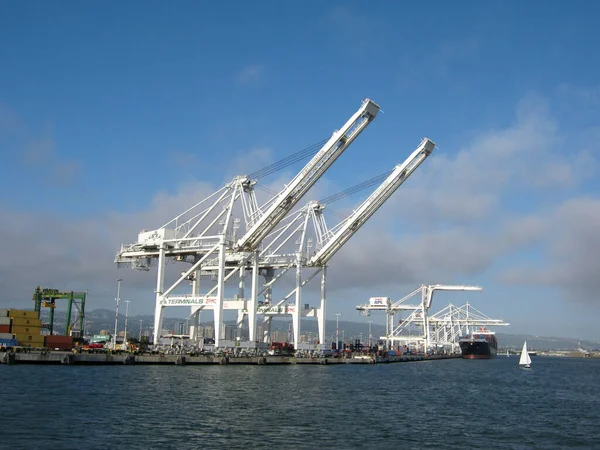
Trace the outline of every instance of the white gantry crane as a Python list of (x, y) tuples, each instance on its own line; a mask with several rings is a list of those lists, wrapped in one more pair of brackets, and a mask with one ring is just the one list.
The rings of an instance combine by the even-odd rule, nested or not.
[[(184, 212), (157, 230), (140, 232), (137, 243), (122, 245), (114, 261), (121, 267), (126, 266), (141, 270), (149, 270), (149, 266), (157, 265), (156, 298), (154, 329), (154, 343), (157, 344), (162, 330), (163, 311), (166, 306), (191, 306), (195, 331), (197, 327), (199, 311), (205, 308), (214, 310), (215, 347), (221, 346), (224, 307), (248, 311), (250, 339), (253, 340), (259, 288), (258, 279), (261, 270), (267, 279), (272, 276), (275, 266), (259, 262), (259, 252), (262, 241), (292, 209), (303, 196), (377, 115), (379, 106), (367, 98), (356, 113), (339, 129), (332, 136), (285, 188), (259, 209), (254, 190), (255, 181), (246, 176), (237, 177), (221, 189)], [(168, 260), (192, 264), (165, 290), (165, 267)], [(229, 304), (225, 304), (225, 282), (236, 274), (240, 275), (240, 292)], [(252, 274), (252, 294), (248, 300), (243, 294), (245, 270), (250, 270)], [(243, 215), (247, 231), (237, 240), (238, 219), (234, 218), (236, 211)], [(200, 281), (202, 276), (209, 277), (211, 286), (206, 293), (200, 294)], [(182, 289), (191, 280), (192, 294), (183, 294)]]
[[(284, 220), (273, 234), (267, 236), (260, 256), (262, 260), (283, 261), (287, 264), (278, 275), (266, 284), (265, 289), (269, 289), (287, 271), (296, 268), (296, 287), (277, 303), (268, 302), (262, 308), (269, 313), (265, 318), (265, 336), (269, 333), (271, 319), (278, 314), (292, 314), (295, 346), (299, 341), (301, 317), (318, 316), (319, 342), (323, 343), (325, 334), (325, 312), (326, 266), (334, 255), (387, 200), (433, 151), (435, 144), (425, 137), (414, 152), (402, 163), (396, 166), (374, 192), (349, 216), (332, 229), (328, 229), (323, 214), (325, 205), (315, 201), (309, 203), (288, 220)], [(319, 308), (302, 307), (302, 287), (321, 272), (321, 304)], [(285, 254), (280, 254), (280, 249), (295, 236), (299, 236), (296, 253), (287, 260)], [(314, 251), (312, 247), (313, 241), (308, 236), (309, 222), (312, 222), (316, 242)], [(305, 280), (303, 277), (303, 268), (313, 271)], [(295, 304), (286, 303), (294, 294)]]
[[(428, 312), (431, 307), (434, 291), (482, 291), (483, 287), (464, 285), (447, 285), (435, 284), (433, 285), (423, 285), (399, 300), (393, 303), (389, 297), (371, 297), (369, 303), (356, 306), (356, 309), (364, 315), (370, 315), (372, 311), (381, 311), (386, 313), (386, 335), (381, 337), (386, 343), (386, 348), (391, 349), (396, 341), (405, 345), (415, 345), (421, 347), (425, 350), (431, 347), (432, 341)], [(404, 311), (409, 315), (396, 326), (395, 315)], [(410, 304), (406, 301), (421, 293), (421, 301), (417, 304)]]
[(479, 327), (509, 326), (510, 324), (499, 319), (493, 319), (483, 313), (472, 306), (468, 302), (464, 305), (459, 307), (451, 304), (439, 311), (429, 317), (429, 322), (431, 330), (432, 342), (439, 347), (443, 347), (455, 352), (459, 349), (459, 337), (469, 334)]

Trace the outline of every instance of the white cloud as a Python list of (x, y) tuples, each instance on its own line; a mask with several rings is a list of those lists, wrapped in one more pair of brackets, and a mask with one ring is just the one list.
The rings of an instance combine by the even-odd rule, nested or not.
[(542, 285), (560, 288), (569, 299), (583, 303), (600, 303), (600, 257), (600, 199), (588, 198), (575, 198), (567, 201), (551, 212), (539, 218), (545, 224), (540, 230), (539, 239), (543, 245), (543, 262), (540, 266), (518, 265), (499, 274), (499, 279), (508, 283), (522, 285)]
[(77, 161), (70, 159), (61, 157), (55, 150), (55, 145), (54, 140), (49, 134), (42, 137), (30, 140), (26, 145), (22, 152), (21, 157), (23, 164), (34, 167), (42, 172), (39, 178), (48, 184), (56, 186), (68, 186), (75, 182), (78, 174), (82, 169), (81, 164)]
[(8, 105), (0, 102), (0, 135), (7, 134), (12, 134), (16, 132), (22, 128), (22, 123), (20, 118), (16, 112)]
[(154, 278), (149, 273), (117, 268), (113, 261), (121, 243), (135, 242), (137, 233), (143, 229), (156, 229), (214, 191), (214, 187), (202, 182), (180, 184), (176, 193), (159, 192), (147, 209), (129, 213), (107, 212), (83, 219), (44, 212), (42, 220), (36, 212), (28, 213), (11, 210), (7, 205), (3, 205), (3, 219), (0, 223), (0, 232), (4, 236), (3, 255), (11, 255), (0, 259), (0, 289), (4, 292), (0, 305), (23, 303), (30, 298), (33, 290), (37, 285), (64, 290), (90, 290), (89, 307), (93, 309), (103, 307), (112, 307), (110, 302), (114, 296), (113, 281), (120, 277), (124, 279), (123, 288), (124, 295), (134, 295), (143, 302), (143, 310), (150, 311), (153, 304)]
[(472, 37), (466, 37), (466, 38), (454, 40), (449, 40), (441, 43), (438, 49), (432, 54), (431, 58), (432, 66), (438, 70), (438, 72), (444, 75), (448, 73), (450, 65), (456, 61), (474, 56), (479, 51), (483, 44), (479, 40)]
[(50, 129), (44, 130), (40, 133), (29, 129), (16, 112), (6, 105), (0, 103), (0, 144), (11, 148), (7, 152), (14, 153), (23, 165), (27, 167), (29, 174), (33, 171), (36, 178), (50, 185), (58, 185), (67, 186), (74, 182), (78, 174), (82, 169), (80, 162), (69, 158), (65, 158), (56, 151), (56, 144)]
[(272, 149), (265, 147), (253, 147), (237, 153), (237, 155), (228, 163), (227, 168), (228, 175), (225, 177), (228, 179), (237, 175), (248, 175), (253, 172), (263, 169), (273, 163), (273, 158)]
[[(515, 122), (507, 128), (480, 133), (468, 144), (454, 153), (436, 149), (432, 154), (412, 176), (392, 197), (374, 220), (384, 222), (395, 221), (399, 227), (426, 229), (462, 225), (471, 227), (482, 227), (505, 218), (513, 204), (524, 197), (545, 195), (556, 192), (573, 195), (580, 184), (592, 178), (597, 171), (594, 144), (588, 139), (585, 146), (578, 143), (577, 139), (559, 128), (557, 120), (551, 115), (547, 102), (534, 96), (529, 96), (517, 105)], [(444, 143), (437, 142), (444, 148)], [(537, 207), (531, 203), (530, 208)]]
[[(600, 200), (596, 198), (580, 199), (576, 189), (582, 181), (581, 167), (591, 168), (584, 175), (591, 178), (596, 172), (597, 141), (586, 140), (587, 145), (572, 145), (576, 140), (560, 126), (545, 102), (529, 96), (518, 106), (515, 122), (508, 128), (484, 132), (455, 154), (436, 151), (374, 217), (354, 236), (331, 262), (329, 291), (370, 288), (392, 283), (418, 285), (425, 282), (453, 282), (466, 278), (476, 280), (486, 272), (506, 283), (537, 283), (558, 288), (569, 298), (596, 300), (599, 276), (597, 231), (600, 227)], [(0, 284), (5, 300), (27, 299), (37, 284), (63, 289), (90, 289), (90, 307), (112, 306), (101, 301), (114, 298), (114, 280), (120, 276), (127, 279), (123, 289), (137, 292), (147, 311), (153, 306), (154, 272), (117, 271), (112, 261), (120, 243), (135, 241), (139, 230), (157, 228), (197, 201), (210, 195), (218, 187), (199, 182), (181, 184), (175, 192), (158, 192), (148, 207), (132, 213), (102, 213), (82, 220), (46, 215), (42, 223), (35, 213), (17, 212), (4, 205), (0, 231), (4, 237), (4, 254), (12, 256), (0, 260)], [(491, 272), (499, 258), (515, 258), (527, 248), (543, 248), (546, 263), (535, 267), (519, 267), (513, 271)], [(270, 150), (258, 147), (238, 156), (237, 168), (263, 167), (271, 162)], [(295, 173), (295, 169), (259, 183), (277, 192)], [(305, 199), (320, 198), (333, 192), (322, 190), (336, 184), (324, 178)], [(513, 210), (513, 202), (532, 194), (543, 196), (544, 204), (527, 203)], [(551, 200), (557, 191), (568, 200)]]
[(24, 164), (46, 164), (51, 161), (54, 151), (54, 140), (49, 136), (45, 136), (38, 139), (33, 139), (28, 142), (22, 153), (22, 160)]
[[(530, 95), (517, 106), (515, 123), (505, 129), (485, 131), (454, 155), (437, 150), (340, 252), (334, 259), (330, 270), (343, 286), (376, 286), (392, 279), (400, 283), (451, 282), (466, 276), (476, 278), (493, 269), (490, 274), (503, 282), (539, 284), (555, 287), (567, 299), (598, 299), (600, 263), (599, 255), (600, 199), (580, 199), (579, 187), (597, 174), (598, 141), (586, 140), (586, 145), (580, 145), (574, 133), (568, 133), (551, 113), (547, 102)], [(522, 267), (502, 273), (495, 272), (495, 262), (507, 258), (515, 260), (538, 247), (543, 247), (545, 264), (534, 267)]]
[(264, 67), (261, 65), (254, 64), (256, 65), (250, 65), (246, 66), (239, 71), (236, 76), (235, 80), (237, 84), (248, 84), (256, 81), (261, 78), (264, 73)]
[[(402, 91), (411, 89), (418, 85), (422, 81), (424, 76), (437, 77), (446, 77), (454, 66), (459, 67), (460, 63), (467, 59), (476, 57), (478, 53), (483, 47), (483, 43), (478, 39), (467, 35), (466, 37), (452, 40), (448, 40), (438, 43), (433, 48), (427, 48), (429, 43), (425, 42), (422, 44), (423, 48), (418, 54), (410, 54), (406, 48), (400, 46), (400, 52), (394, 56), (402, 68), (396, 81), (397, 88)], [(419, 67), (428, 67), (427, 71), (420, 70)]]
[(171, 151), (171, 161), (178, 166), (182, 166), (186, 167), (190, 165), (196, 164), (198, 160), (196, 153), (187, 153), (179, 150)]

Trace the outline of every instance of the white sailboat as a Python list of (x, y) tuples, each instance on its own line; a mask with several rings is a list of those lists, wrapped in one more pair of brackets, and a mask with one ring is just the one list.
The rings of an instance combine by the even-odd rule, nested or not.
[(525, 340), (520, 357), (519, 364), (519, 366), (526, 368), (530, 368), (531, 366), (531, 361), (527, 348), (526, 342)]
[(509, 357), (510, 355), (509, 356), (509, 351), (507, 348), (506, 352), (506, 356)]

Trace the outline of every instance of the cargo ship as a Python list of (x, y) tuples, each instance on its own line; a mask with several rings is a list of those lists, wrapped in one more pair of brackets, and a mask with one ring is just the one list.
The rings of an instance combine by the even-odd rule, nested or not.
[(465, 359), (488, 359), (495, 358), (497, 354), (497, 339), (494, 332), (489, 331), (487, 328), (480, 328), (480, 329), (460, 338), (459, 343), (461, 349), (462, 357)]

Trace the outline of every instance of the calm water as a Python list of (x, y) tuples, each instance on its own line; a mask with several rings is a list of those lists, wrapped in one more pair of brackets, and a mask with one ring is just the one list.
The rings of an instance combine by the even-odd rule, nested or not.
[(92, 449), (283, 448), (395, 449), (400, 448), (512, 449), (600, 448), (600, 360), (534, 357), (531, 371), (519, 369), (517, 357), (501, 357), (487, 361), (453, 360), (382, 365), (298, 366), (203, 366), (113, 366), (97, 367), (0, 365), (2, 430), (0, 448)]

